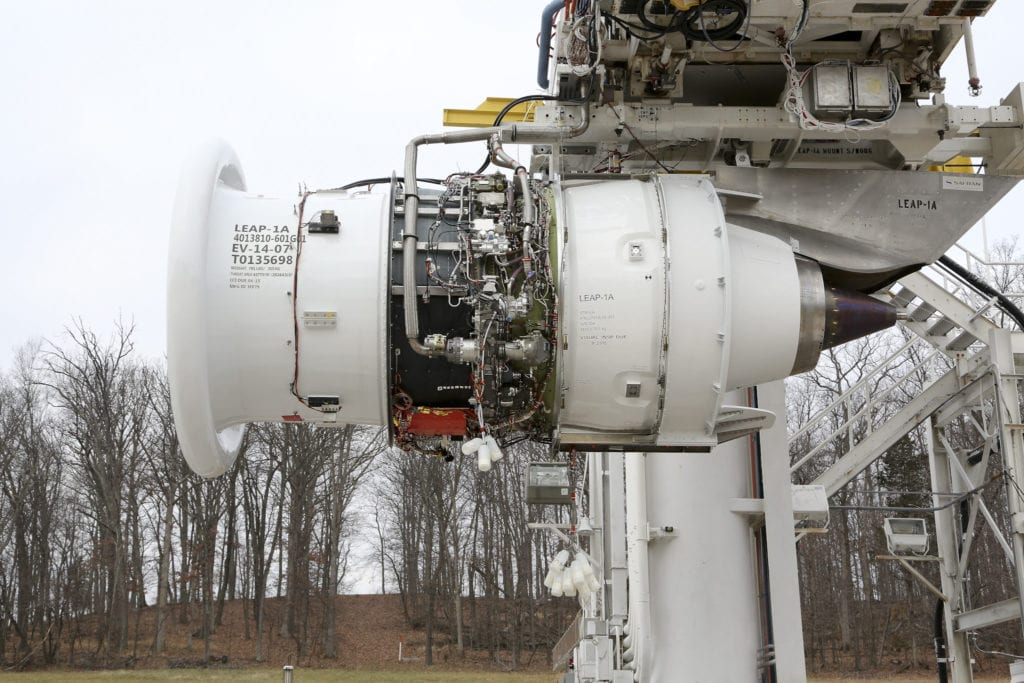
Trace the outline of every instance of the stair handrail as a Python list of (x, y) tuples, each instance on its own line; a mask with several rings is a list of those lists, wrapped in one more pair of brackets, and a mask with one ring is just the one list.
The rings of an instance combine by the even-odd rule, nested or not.
[[(909, 370), (875, 395), (866, 395), (865, 403), (831, 431), (828, 435), (820, 439), (816, 445), (789, 468), (792, 475), (850, 427), (875, 405), (894, 391), (904, 385), (912, 375), (941, 355), (939, 350), (933, 348)], [(860, 384), (860, 380), (826, 408), (820, 411), (787, 441), (788, 445), (831, 416), (833, 410), (844, 402), (849, 401), (856, 393), (855, 388)], [(857, 440), (858, 442), (872, 433), (874, 429), (869, 420), (867, 427)], [(905, 350), (920, 340), (916, 338), (900, 349)], [(876, 369), (888, 367), (888, 362), (879, 364)], [(929, 387), (937, 378), (925, 385)], [(853, 437), (851, 433), (851, 450)]]
[(827, 406), (821, 409), (811, 417), (805, 425), (791, 435), (788, 440), (790, 442), (794, 441), (802, 436), (813, 427), (816, 422), (821, 420), (833, 410), (844, 402), (847, 395), (857, 391), (904, 353), (921, 340), (915, 337), (908, 341), (848, 388)]

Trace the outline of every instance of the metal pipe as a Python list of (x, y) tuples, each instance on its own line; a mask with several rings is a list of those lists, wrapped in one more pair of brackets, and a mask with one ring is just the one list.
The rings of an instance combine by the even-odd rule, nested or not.
[(608, 614), (606, 597), (607, 591), (605, 549), (605, 531), (603, 519), (595, 515), (595, 511), (602, 511), (605, 505), (604, 494), (604, 455), (600, 452), (587, 452), (587, 459), (588, 489), (590, 493), (588, 515), (594, 531), (590, 544), (590, 556), (600, 573), (601, 587), (589, 605), (593, 617), (607, 619)]
[(419, 203), (417, 177), (418, 148), (422, 145), (433, 144), (454, 144), (486, 140), (494, 136), (499, 148), (502, 141), (528, 143), (548, 141), (580, 135), (589, 127), (589, 107), (585, 105), (582, 120), (576, 127), (553, 125), (508, 125), (416, 136), (407, 144), (404, 169), (405, 187), (405, 216), (402, 240), (403, 246), (403, 305), (406, 334), (410, 347), (417, 353), (428, 357), (443, 354), (443, 350), (436, 351), (425, 346), (419, 341), (419, 322), (416, 301), (416, 246), (418, 239), (416, 225)]
[(968, 87), (969, 93), (973, 98), (979, 96), (982, 89), (978, 75), (975, 54), (972, 25), (970, 18), (963, 19), (963, 33), (965, 50), (969, 75)]
[(500, 137), (497, 133), (488, 138), (488, 146), (491, 157), (491, 162), (498, 166), (515, 170), (521, 166), (518, 161), (514, 159), (504, 151), (500, 141)]
[(533, 254), (530, 242), (531, 230), (535, 223), (536, 214), (529, 175), (524, 167), (518, 166), (516, 170), (516, 176), (519, 182), (523, 196), (522, 222), (523, 226), (522, 239), (522, 262), (524, 271), (528, 275), (532, 266)]
[(635, 669), (634, 680), (640, 681), (648, 679), (651, 644), (650, 583), (648, 560), (648, 545), (650, 538), (647, 514), (646, 477), (646, 453), (629, 452), (624, 454), (627, 531), (627, 568), (629, 583), (629, 630), (634, 650), (633, 662)]
[(420, 355), (431, 356), (432, 352), (419, 341), (419, 328), (418, 311), (416, 305), (416, 247), (418, 239), (416, 228), (419, 201), (417, 176), (416, 171), (419, 146), (426, 144), (464, 142), (486, 140), (489, 136), (501, 132), (498, 127), (419, 136), (411, 140), (406, 146), (405, 169), (404, 175), (405, 181), (405, 217), (403, 235), (403, 297), (406, 334), (411, 348)]
[(948, 602), (950, 599), (937, 588), (920, 572), (913, 567), (907, 560), (902, 557), (896, 556), (889, 556), (900, 562), (905, 568), (911, 574), (934, 595), (943, 602)]
[(546, 90), (549, 86), (548, 70), (550, 58), (551, 36), (551, 28), (552, 22), (557, 12), (565, 6), (564, 0), (552, 0), (542, 11), (541, 23), (539, 37), (539, 48), (537, 78), (537, 82), (540, 87)]
[[(536, 213), (530, 182), (530, 178), (528, 173), (524, 167), (518, 166), (516, 173), (523, 195), (523, 208), (522, 215), (523, 223), (528, 226), (533, 226), (536, 218)], [(524, 235), (524, 242), (526, 238)]]

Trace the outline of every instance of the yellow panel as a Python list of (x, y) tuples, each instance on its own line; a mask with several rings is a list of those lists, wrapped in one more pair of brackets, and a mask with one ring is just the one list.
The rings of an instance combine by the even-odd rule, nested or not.
[(928, 171), (950, 173), (974, 173), (975, 171), (970, 158), (962, 156), (956, 156), (944, 165), (934, 165), (929, 167)]
[[(471, 127), (488, 127), (493, 125), (497, 116), (503, 108), (514, 100), (510, 98), (501, 98), (489, 97), (475, 109), (444, 109), (443, 114), (443, 125), (448, 126)], [(504, 122), (516, 122), (533, 121), (533, 110), (542, 100), (534, 100), (517, 105), (504, 116)]]

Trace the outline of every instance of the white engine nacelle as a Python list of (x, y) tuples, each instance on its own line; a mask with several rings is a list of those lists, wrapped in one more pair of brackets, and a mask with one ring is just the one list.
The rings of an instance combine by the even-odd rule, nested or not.
[[(461, 439), (487, 435), (502, 442), (516, 433), (554, 439), (561, 447), (707, 451), (720, 442), (771, 424), (771, 412), (721, 405), (724, 392), (776, 379), (813, 367), (821, 349), (893, 324), (894, 309), (860, 294), (829, 289), (816, 263), (799, 257), (779, 238), (727, 224), (712, 181), (700, 175), (664, 175), (555, 183), (493, 175), (454, 175), (433, 194), (420, 187), (416, 240), (401, 240), (405, 188), (393, 180), (390, 193), (340, 190), (312, 191), (294, 201), (249, 194), (236, 155), (221, 142), (204, 150), (184, 170), (173, 218), (168, 291), (168, 360), (174, 412), (183, 451), (195, 472), (214, 477), (232, 466), (247, 421), (387, 424), (394, 442), (403, 448), (451, 457)], [(411, 302), (404, 296), (402, 264), (404, 249), (415, 249), (416, 297)], [(406, 335), (405, 314), (417, 315), (423, 334), (411, 340)]]

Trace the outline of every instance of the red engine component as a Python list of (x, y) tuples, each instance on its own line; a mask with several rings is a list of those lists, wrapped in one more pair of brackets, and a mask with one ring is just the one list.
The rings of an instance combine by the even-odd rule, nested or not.
[(444, 409), (424, 407), (413, 407), (408, 412), (408, 423), (404, 431), (408, 433), (423, 436), (461, 436), (466, 435), (468, 410), (459, 408), (455, 409)]

